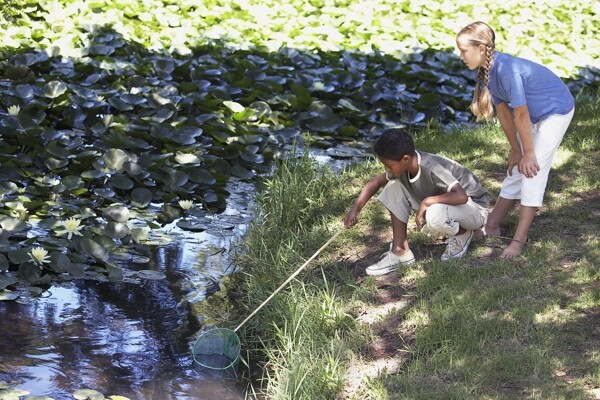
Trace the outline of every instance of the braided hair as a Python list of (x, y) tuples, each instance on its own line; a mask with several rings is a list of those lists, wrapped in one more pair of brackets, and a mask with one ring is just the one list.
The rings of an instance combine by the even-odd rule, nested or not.
[(466, 36), (474, 46), (484, 45), (486, 50), (485, 55), (485, 64), (478, 69), (477, 80), (472, 101), (470, 107), (478, 122), (482, 120), (488, 121), (492, 119), (494, 113), (493, 109), (491, 93), (488, 88), (490, 72), (495, 52), (495, 34), (492, 28), (484, 22), (479, 21), (469, 24), (458, 32), (457, 37)]

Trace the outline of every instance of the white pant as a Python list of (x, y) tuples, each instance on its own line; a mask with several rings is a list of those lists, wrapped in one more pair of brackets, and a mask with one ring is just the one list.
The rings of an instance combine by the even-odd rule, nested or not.
[(511, 200), (520, 200), (521, 205), (531, 207), (541, 207), (542, 205), (550, 170), (554, 156), (568, 128), (574, 113), (574, 108), (570, 113), (563, 115), (555, 114), (544, 119), (536, 124), (532, 124), (532, 136), (535, 155), (540, 168), (536, 176), (532, 178), (527, 178), (519, 172), (517, 166), (513, 167), (512, 176), (508, 175), (503, 181), (500, 193), (500, 197)]
[[(488, 213), (488, 209), (479, 205), (469, 198), (467, 203), (455, 206), (444, 204), (435, 204), (428, 207), (425, 218), (427, 223), (423, 231), (434, 236), (455, 236), (460, 227), (469, 230), (475, 230), (484, 226), (487, 220)], [(418, 210), (420, 204), (413, 199), (411, 201), (403, 185), (397, 181), (389, 181), (378, 198), (387, 209), (402, 222), (407, 223), (412, 210)]]

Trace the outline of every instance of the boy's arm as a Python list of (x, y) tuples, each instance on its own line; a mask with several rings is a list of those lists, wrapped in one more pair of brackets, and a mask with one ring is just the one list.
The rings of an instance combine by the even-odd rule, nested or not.
[(426, 211), (428, 207), (434, 204), (461, 205), (467, 203), (468, 199), (468, 196), (460, 184), (461, 183), (456, 182), (449, 191), (443, 194), (439, 195), (431, 196), (424, 199), (421, 203), (416, 215), (416, 223), (419, 228), (421, 228), (421, 222), (425, 216)]
[(368, 181), (361, 191), (361, 192), (353, 204), (350, 210), (343, 220), (344, 225), (347, 229), (353, 226), (357, 223), (359, 213), (365, 205), (378, 191), (382, 186), (386, 185), (388, 181), (385, 172), (375, 177)]

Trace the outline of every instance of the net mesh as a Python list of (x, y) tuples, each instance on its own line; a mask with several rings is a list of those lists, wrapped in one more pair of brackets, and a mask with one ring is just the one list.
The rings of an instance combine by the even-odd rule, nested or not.
[(204, 367), (215, 370), (225, 370), (231, 368), (235, 368), (238, 362), (240, 354), (241, 346), (239, 338), (235, 332), (229, 329), (223, 328), (214, 328), (205, 331), (199, 336), (194, 345), (193, 352), (193, 357), (195, 362)]

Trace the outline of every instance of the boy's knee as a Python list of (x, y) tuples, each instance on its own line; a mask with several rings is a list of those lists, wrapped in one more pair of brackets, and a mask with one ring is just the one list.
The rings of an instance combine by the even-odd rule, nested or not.
[(446, 224), (447, 220), (447, 205), (441, 204), (433, 204), (427, 208), (426, 215), (426, 221), (430, 226), (430, 227), (435, 229), (440, 228)]
[(442, 204), (435, 204), (427, 208), (426, 217), (426, 221), (428, 226), (427, 231), (433, 234), (441, 236), (454, 236), (460, 228), (458, 222), (449, 219), (448, 212), (448, 205)]

